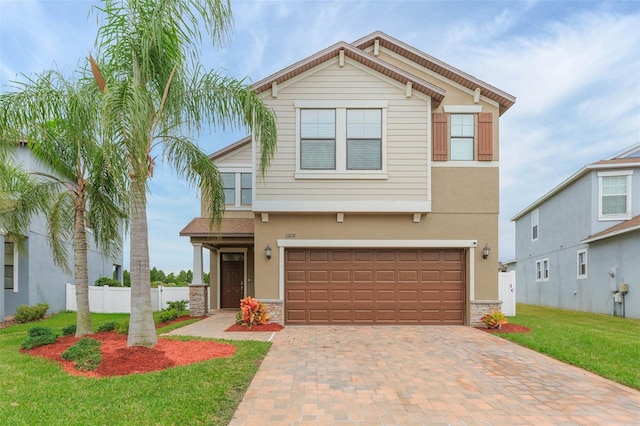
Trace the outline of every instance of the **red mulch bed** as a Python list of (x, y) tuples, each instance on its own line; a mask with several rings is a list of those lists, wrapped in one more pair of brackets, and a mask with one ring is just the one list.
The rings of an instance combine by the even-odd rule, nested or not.
[(276, 323), (268, 323), (270, 324), (259, 325), (255, 325), (250, 328), (244, 325), (235, 324), (227, 328), (224, 332), (274, 332), (282, 330), (285, 327)]
[[(38, 356), (58, 362), (67, 373), (74, 375), (93, 377), (118, 376), (156, 371), (177, 366), (187, 365), (216, 358), (233, 356), (237, 348), (231, 345), (210, 341), (191, 340), (187, 341), (159, 338), (155, 348), (135, 347), (127, 347), (127, 335), (119, 334), (111, 331), (96, 333), (87, 337), (103, 342), (100, 348), (103, 359), (97, 370), (86, 372), (75, 370), (73, 362), (65, 360), (60, 355), (80, 339), (73, 336), (60, 337), (55, 343), (34, 348), (23, 352), (34, 356)], [(157, 324), (158, 328), (169, 324), (195, 318), (186, 316), (167, 323)]]
[(490, 333), (526, 333), (530, 332), (530, 328), (516, 324), (512, 324), (508, 323), (509, 324), (503, 324), (501, 329), (489, 329), (485, 327), (475, 327), (478, 329)]

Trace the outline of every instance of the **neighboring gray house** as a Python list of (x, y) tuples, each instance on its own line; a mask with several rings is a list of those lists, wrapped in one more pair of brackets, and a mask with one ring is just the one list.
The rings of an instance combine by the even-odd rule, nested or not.
[[(47, 240), (47, 225), (44, 216), (38, 215), (32, 222), (28, 233), (24, 250), (19, 250), (16, 244), (6, 236), (0, 224), (0, 258), (4, 259), (3, 275), (4, 291), (0, 292), (0, 322), (4, 321), (5, 316), (14, 316), (17, 307), (23, 304), (32, 305), (43, 302), (50, 305), (49, 313), (65, 310), (65, 283), (75, 283), (73, 274), (67, 274), (54, 264), (50, 247)], [(88, 259), (89, 285), (93, 284), (98, 277), (106, 276), (122, 280), (122, 251), (113, 258), (108, 258), (96, 249), (90, 229), (87, 233), (89, 246)], [(28, 171), (46, 171), (44, 167), (33, 158), (27, 148), (21, 146), (16, 153), (16, 163), (21, 164)], [(69, 268), (73, 269), (73, 252), (71, 244), (67, 246)]]
[(640, 318), (640, 143), (612, 157), (587, 165), (511, 219), (516, 222), (516, 261), (518, 302), (576, 310)]

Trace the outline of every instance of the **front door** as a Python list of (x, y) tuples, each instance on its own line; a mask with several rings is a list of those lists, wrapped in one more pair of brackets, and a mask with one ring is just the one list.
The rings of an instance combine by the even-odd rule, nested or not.
[(240, 253), (221, 253), (221, 308), (239, 308), (240, 304), (240, 300), (244, 297), (244, 254)]

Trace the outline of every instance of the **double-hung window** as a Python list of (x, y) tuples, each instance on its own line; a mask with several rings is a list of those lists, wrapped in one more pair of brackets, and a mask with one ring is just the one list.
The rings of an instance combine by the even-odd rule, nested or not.
[(336, 111), (333, 109), (302, 109), (300, 117), (300, 168), (306, 170), (335, 170), (336, 166)]
[(587, 278), (587, 249), (577, 250), (577, 277), (578, 279), (582, 279)]
[(326, 101), (296, 101), (298, 124), (298, 145), (296, 178), (362, 178), (385, 179), (385, 132), (386, 102), (364, 102), (338, 101), (334, 103)]
[(537, 209), (532, 212), (531, 219), (531, 233), (532, 241), (534, 241), (538, 240), (539, 232), (539, 212)]
[(461, 161), (468, 160), (474, 160), (474, 156), (475, 122), (473, 114), (450, 114), (450, 160), (457, 160)]
[(631, 181), (632, 171), (617, 171), (613, 172), (602, 172), (598, 173), (599, 189), (599, 220), (623, 220), (631, 218)]
[(251, 205), (252, 201), (252, 177), (251, 173), (233, 172), (222, 172), (221, 176), (223, 183), (225, 198), (225, 203), (227, 207), (245, 207)]
[(548, 281), (549, 279), (549, 260), (550, 259), (547, 258), (536, 261), (536, 281), (540, 282), (541, 281)]
[(4, 241), (4, 290), (12, 290), (17, 293), (17, 253), (16, 246), (14, 242)]

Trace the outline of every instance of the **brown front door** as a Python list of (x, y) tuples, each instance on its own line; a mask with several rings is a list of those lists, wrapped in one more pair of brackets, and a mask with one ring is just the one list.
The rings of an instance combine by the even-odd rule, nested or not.
[(240, 253), (221, 253), (221, 308), (239, 308), (240, 304), (240, 300), (244, 297), (244, 254)]

